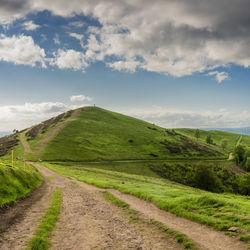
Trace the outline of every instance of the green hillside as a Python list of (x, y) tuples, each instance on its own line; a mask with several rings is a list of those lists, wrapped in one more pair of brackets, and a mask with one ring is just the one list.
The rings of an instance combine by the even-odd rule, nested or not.
[[(84, 161), (146, 159), (190, 158), (209, 158), (207, 157), (218, 158), (225, 157), (223, 151), (219, 148), (191, 138), (178, 133), (174, 130), (168, 130), (146, 122), (130, 117), (95, 107), (88, 107), (75, 110), (65, 117), (65, 115), (61, 115), (61, 120), (57, 119), (44, 129), (39, 128), (35, 126), (31, 129), (37, 133), (31, 136), (31, 130), (27, 130), (26, 134), (31, 150), (29, 157), (34, 159), (51, 160)], [(55, 131), (57, 127), (60, 128), (50, 139), (46, 141), (46, 137), (53, 133), (53, 128)], [(43, 140), (47, 143), (41, 143)]]
[[(208, 135), (211, 135), (213, 141), (216, 145), (219, 148), (221, 145), (222, 140), (226, 139), (228, 141), (228, 145), (226, 150), (227, 152), (231, 152), (234, 148), (237, 143), (240, 143), (247, 146), (250, 146), (250, 136), (246, 135), (239, 135), (241, 134), (232, 133), (221, 131), (214, 130), (210, 131), (203, 130), (199, 130), (200, 134), (200, 136), (199, 141), (204, 142), (206, 142), (206, 139)], [(183, 135), (196, 139), (195, 137), (195, 133), (196, 129), (182, 128), (184, 129), (175, 129), (177, 132)]]

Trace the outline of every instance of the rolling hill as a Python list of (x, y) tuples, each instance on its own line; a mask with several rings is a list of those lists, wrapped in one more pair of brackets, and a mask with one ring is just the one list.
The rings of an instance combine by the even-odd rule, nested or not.
[(149, 123), (130, 117), (96, 107), (86, 107), (67, 112), (24, 131), (24, 139), (29, 143), (26, 146), (26, 154), (28, 158), (57, 161), (89, 161), (112, 160), (156, 159), (176, 158), (211, 157), (223, 157), (223, 153), (220, 148), (193, 139), (174, 130), (165, 129)]

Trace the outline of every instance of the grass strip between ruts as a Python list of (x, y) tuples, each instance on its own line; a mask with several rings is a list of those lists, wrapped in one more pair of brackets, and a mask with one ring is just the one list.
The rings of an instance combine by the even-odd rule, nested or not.
[(45, 215), (41, 218), (41, 222), (36, 231), (35, 234), (30, 240), (26, 249), (27, 250), (45, 250), (49, 248), (50, 247), (50, 243), (51, 233), (54, 228), (60, 212), (62, 201), (62, 193), (61, 189), (57, 188), (56, 189), (51, 199), (51, 203), (50, 205), (46, 211)]
[(139, 221), (155, 225), (158, 229), (174, 237), (178, 243), (183, 244), (184, 248), (195, 250), (199, 249), (194, 242), (189, 239), (188, 237), (181, 233), (171, 229), (167, 227), (163, 224), (160, 222), (154, 220), (150, 220), (148, 221), (140, 217), (138, 212), (135, 210), (131, 209), (129, 204), (118, 198), (109, 192), (107, 191), (103, 191), (102, 194), (104, 198), (114, 205), (115, 205), (124, 209), (130, 214), (130, 219), (133, 221)]

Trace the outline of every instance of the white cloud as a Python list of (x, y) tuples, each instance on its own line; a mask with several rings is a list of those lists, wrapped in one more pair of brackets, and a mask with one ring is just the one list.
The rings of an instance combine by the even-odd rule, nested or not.
[[(97, 27), (89, 29), (90, 36), (85, 48), (89, 61), (104, 60), (108, 57), (112, 58), (108, 65), (118, 70), (134, 70), (135, 66), (132, 67), (131, 61), (137, 63), (137, 67), (149, 71), (165, 73), (180, 77), (198, 72), (204, 72), (233, 63), (245, 67), (250, 67), (250, 31), (249, 10), (250, 4), (248, 0), (212, 0), (208, 1), (202, 0), (197, 5), (197, 0), (181, 0), (177, 1), (169, 0), (148, 0), (140, 1), (122, 0), (118, 1), (114, 0), (97, 0), (93, 1), (85, 0), (54, 0), (52, 4), (51, 0), (15, 0), (11, 1), (1, 0), (0, 23), (6, 24), (18, 18), (25, 17), (28, 13), (49, 10), (55, 15), (66, 17), (71, 17), (82, 14), (96, 19), (101, 25)], [(82, 22), (71, 22), (70, 27), (83, 27)], [(218, 75), (218, 81), (225, 79), (225, 75)], [(60, 46), (60, 40), (55, 37), (54, 42)]]
[(81, 47), (84, 47), (83, 41), (83, 37), (85, 37), (81, 34), (75, 33), (69, 33), (69, 37), (70, 36), (80, 41)]
[(250, 111), (244, 110), (237, 112), (229, 111), (225, 109), (221, 109), (217, 111), (207, 111), (201, 112), (189, 110), (190, 111), (184, 110), (171, 109), (157, 106), (154, 106), (150, 108), (137, 109), (123, 110), (118, 110), (119, 112), (148, 121), (149, 122), (157, 124), (163, 127), (170, 128), (226, 128), (241, 127), (245, 127), (249, 126), (250, 122)]
[(0, 121), (1, 119), (0, 127), (0, 131), (12, 131), (14, 128), (19, 130), (24, 129), (45, 120), (50, 119), (50, 118), (72, 109), (78, 108), (86, 105), (83, 104), (79, 105), (69, 105), (59, 102), (53, 102), (31, 103), (27, 103), (20, 105), (0, 106)]
[(213, 72), (210, 72), (206, 75), (211, 76), (215, 76), (216, 79), (218, 83), (220, 83), (225, 80), (230, 78), (229, 77), (229, 76), (227, 72), (211, 71)]
[(61, 44), (60, 39), (58, 34), (56, 33), (53, 39), (53, 40), (56, 45), (60, 45)]
[(37, 29), (41, 26), (36, 24), (32, 21), (26, 21), (28, 22), (24, 22), (23, 25), (24, 29), (30, 31), (32, 31)]
[(70, 22), (69, 25), (77, 28), (81, 28), (86, 24), (84, 22), (78, 21), (73, 21), (75, 22)]
[(88, 64), (85, 59), (85, 55), (82, 53), (78, 51), (72, 50), (63, 50), (59, 49), (55, 55), (55, 57), (51, 60), (50, 64), (52, 65), (56, 65), (58, 68), (63, 69), (69, 69), (80, 70), (84, 71), (84, 70), (88, 65)]
[(130, 60), (132, 61), (118, 61), (110, 63), (105, 64), (112, 68), (120, 71), (122, 70), (130, 72), (135, 72), (137, 67), (140, 65), (140, 62), (139, 62), (135, 60), (134, 61)]
[(30, 36), (24, 36), (24, 35), (8, 37), (4, 35), (0, 35), (0, 60), (8, 62), (12, 62), (15, 64), (22, 64), (27, 65), (34, 66), (38, 63), (40, 63), (42, 67), (46, 67), (45, 60), (45, 55), (46, 57), (44, 50), (34, 43), (33, 38)]
[(87, 101), (91, 101), (94, 99), (88, 96), (82, 95), (73, 95), (71, 96), (70, 97), (70, 101), (72, 102)]

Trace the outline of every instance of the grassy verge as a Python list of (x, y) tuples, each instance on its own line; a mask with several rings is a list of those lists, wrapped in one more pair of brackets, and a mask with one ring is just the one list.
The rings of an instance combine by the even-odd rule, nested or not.
[(239, 228), (238, 232), (240, 236), (249, 235), (250, 231), (250, 206), (249, 197), (227, 193), (217, 194), (204, 191), (172, 182), (166, 179), (125, 173), (108, 170), (104, 170), (100, 168), (88, 167), (61, 166), (45, 163), (48, 168), (62, 175), (74, 177), (80, 181), (95, 185), (102, 188), (114, 188), (124, 193), (131, 194), (143, 199), (151, 201), (160, 208), (182, 217), (210, 226), (217, 230), (226, 231), (231, 227), (235, 226)]
[(26, 250), (44, 250), (48, 249), (50, 245), (50, 241), (51, 233), (54, 228), (59, 215), (62, 201), (62, 194), (61, 189), (57, 188), (52, 198), (51, 203), (45, 214), (41, 219), (41, 223), (36, 231), (34, 236), (31, 239)]
[(102, 193), (105, 199), (112, 203), (112, 204), (122, 208), (126, 210), (130, 216), (130, 220), (135, 222), (138, 221), (142, 222), (145, 224), (152, 224), (158, 228), (160, 230), (165, 233), (174, 237), (178, 243), (183, 244), (184, 247), (188, 249), (194, 249), (192, 250), (198, 249), (194, 242), (193, 242), (187, 237), (183, 234), (174, 230), (170, 229), (161, 223), (157, 221), (153, 220), (147, 220), (143, 219), (139, 216), (138, 212), (130, 208), (129, 204), (128, 204), (122, 200), (121, 200), (109, 192), (106, 191), (102, 192)]
[(3, 161), (1, 158), (0, 173), (0, 207), (6, 204), (14, 202), (19, 198), (22, 198), (26, 196), (34, 189), (40, 185), (42, 181), (42, 178), (33, 168), (29, 167), (24, 168), (23, 163), (20, 162), (16, 163), (14, 168), (10, 167), (11, 163), (7, 161)]

